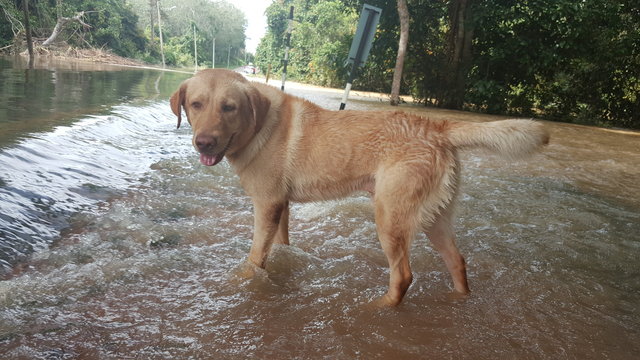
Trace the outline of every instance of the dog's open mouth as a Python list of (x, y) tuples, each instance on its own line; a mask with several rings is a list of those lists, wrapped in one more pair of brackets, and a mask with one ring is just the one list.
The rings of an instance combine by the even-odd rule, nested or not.
[(229, 148), (235, 135), (235, 134), (236, 133), (232, 134), (227, 144), (224, 149), (220, 152), (216, 154), (209, 154), (201, 153), (200, 156), (200, 161), (203, 165), (208, 166), (213, 166), (217, 164), (223, 159), (226, 152)]

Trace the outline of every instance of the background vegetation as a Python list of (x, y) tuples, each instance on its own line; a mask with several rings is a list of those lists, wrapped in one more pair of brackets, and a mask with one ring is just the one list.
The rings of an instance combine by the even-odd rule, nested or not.
[[(106, 48), (121, 56), (138, 59), (154, 64), (161, 64), (158, 17), (158, 4), (163, 36), (165, 59), (166, 64), (172, 66), (194, 66), (196, 44), (198, 52), (198, 64), (210, 67), (213, 63), (214, 43), (215, 38), (215, 61), (217, 67), (231, 67), (244, 64), (246, 55), (244, 49), (246, 19), (243, 13), (228, 2), (223, 0), (214, 2), (205, 0), (28, 0), (31, 21), (35, 36), (44, 39), (50, 35), (59, 16), (70, 17), (81, 11), (86, 11), (84, 21), (92, 27), (87, 30), (77, 23), (69, 23), (60, 39), (74, 46)], [(23, 0), (0, 0), (0, 48), (12, 45), (15, 41), (22, 42), (24, 37), (23, 16)]]
[[(192, 66), (194, 62), (194, 26), (198, 55), (198, 64), (210, 67), (214, 64), (213, 58), (215, 53), (215, 67), (234, 67), (245, 63), (245, 57), (250, 56), (245, 51), (245, 29), (247, 25), (245, 15), (228, 1), (190, 0), (161, 0), (160, 4), (162, 27), (164, 38), (166, 61), (168, 65), (181, 66)], [(157, 14), (157, 6), (158, 0), (129, 0), (128, 2), (140, 17), (138, 26), (145, 30), (145, 35), (154, 49), (159, 49)], [(158, 51), (145, 60), (149, 62), (157, 62), (159, 58)]]
[[(640, 128), (640, 3), (635, 0), (407, 0), (411, 18), (408, 55), (403, 76), (402, 93), (412, 95), (416, 101), (435, 106), (522, 116), (538, 116), (556, 120), (606, 126)], [(284, 34), (289, 6), (295, 6), (295, 23), (292, 41), (291, 75), (299, 80), (332, 86), (343, 85), (348, 70), (344, 64), (358, 15), (365, 1), (349, 0), (286, 0), (274, 2), (268, 9), (268, 32), (256, 53), (256, 61), (263, 69), (270, 65), (277, 70), (281, 67)], [(360, 89), (389, 92), (395, 60), (400, 27), (395, 0), (367, 0), (366, 3), (382, 8), (382, 14), (371, 56), (353, 86)], [(455, 46), (458, 18), (453, 18), (462, 5), (466, 10), (463, 21), (470, 45), (469, 55), (452, 68), (452, 52)]]
[[(521, 116), (534, 116), (563, 121), (640, 129), (640, 2), (632, 0), (407, 0), (411, 19), (408, 54), (406, 59), (401, 92), (426, 105)], [(256, 52), (255, 61), (264, 73), (269, 69), (276, 74), (281, 71), (289, 6), (295, 7), (288, 74), (291, 79), (322, 85), (343, 87), (349, 68), (344, 64), (364, 0), (274, 0), (267, 10), (268, 29)], [(160, 6), (164, 33), (166, 62), (175, 66), (191, 66), (194, 62), (194, 26), (199, 64), (212, 66), (215, 37), (215, 67), (230, 67), (254, 60), (244, 50), (245, 16), (229, 2), (201, 0), (162, 0)], [(93, 26), (88, 31), (76, 25), (68, 28), (64, 39), (78, 46), (108, 47), (120, 55), (141, 59), (156, 64), (160, 62), (156, 0), (62, 0), (62, 11), (67, 17), (80, 10), (97, 12), (87, 14), (86, 22)], [(395, 0), (366, 0), (370, 4), (383, 9), (371, 55), (354, 83), (355, 88), (389, 93), (392, 80), (400, 29)], [(0, 49), (19, 38), (22, 0), (0, 0)], [(40, 37), (48, 36), (56, 21), (56, 0), (29, 0), (33, 28)]]

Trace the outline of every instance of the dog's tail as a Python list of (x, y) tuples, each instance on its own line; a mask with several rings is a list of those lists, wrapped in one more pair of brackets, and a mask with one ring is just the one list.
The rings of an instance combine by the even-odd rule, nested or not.
[(460, 122), (451, 122), (448, 134), (449, 139), (454, 146), (461, 149), (470, 148), (482, 148), (490, 150), (500, 155), (510, 158), (521, 158), (534, 152), (544, 145), (548, 144), (549, 140), (549, 135), (541, 123), (530, 120), (514, 119), (482, 123)]

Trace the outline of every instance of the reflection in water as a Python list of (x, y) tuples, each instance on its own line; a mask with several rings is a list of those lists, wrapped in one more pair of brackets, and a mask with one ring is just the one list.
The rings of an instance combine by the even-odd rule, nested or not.
[[(529, 161), (505, 162), (487, 154), (465, 153), (462, 159), (464, 167), (457, 228), (460, 248), (467, 258), (472, 294), (467, 300), (451, 296), (449, 274), (426, 238), (418, 237), (412, 247), (412, 265), (416, 279), (402, 305), (398, 309), (371, 310), (367, 302), (385, 292), (388, 275), (385, 258), (377, 241), (369, 199), (363, 196), (333, 202), (294, 205), (291, 217), (291, 246), (276, 246), (265, 271), (248, 281), (234, 276), (248, 253), (253, 223), (251, 206), (226, 161), (212, 168), (202, 167), (190, 146), (190, 128), (177, 130), (165, 96), (161, 100), (115, 106), (97, 115), (73, 117), (69, 124), (24, 140), (0, 152), (1, 194), (12, 194), (13, 198), (0, 198), (3, 217), (17, 203), (39, 213), (35, 218), (43, 224), (62, 221), (64, 229), (53, 247), (41, 246), (0, 285), (0, 351), (9, 358), (284, 358), (379, 359), (454, 358), (492, 359), (509, 358), (600, 358), (633, 359), (640, 350), (640, 269), (636, 263), (640, 247), (640, 184), (635, 183), (640, 166), (638, 135), (551, 123), (552, 145)], [(342, 95), (290, 85), (288, 90), (333, 108)], [(466, 113), (409, 107), (431, 116), (477, 121), (491, 118)], [(23, 241), (41, 225), (26, 215), (25, 222), (4, 234), (22, 230)], [(350, 102), (349, 108), (386, 108), (375, 99)]]
[[(0, 126), (0, 148), (34, 132), (50, 131), (57, 126), (71, 124), (79, 116), (106, 112), (113, 105), (141, 98), (147, 99), (170, 94), (174, 87), (176, 78), (181, 79), (185, 78), (185, 74), (161, 73), (151, 70), (143, 70), (109, 66), (88, 71), (71, 66), (72, 62), (36, 64), (36, 69), (26, 69), (22, 67), (15, 67), (14, 59), (0, 58)], [(162, 77), (169, 77), (163, 81), (156, 81)]]

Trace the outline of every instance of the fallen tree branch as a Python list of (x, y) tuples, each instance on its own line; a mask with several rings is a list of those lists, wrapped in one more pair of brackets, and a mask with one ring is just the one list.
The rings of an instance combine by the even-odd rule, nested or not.
[(53, 43), (57, 37), (62, 31), (66, 25), (70, 22), (76, 22), (82, 25), (84, 30), (87, 30), (91, 28), (90, 24), (85, 23), (83, 18), (87, 12), (81, 11), (74, 16), (70, 18), (66, 17), (59, 17), (57, 22), (52, 33), (49, 37), (41, 46), (46, 47)]
[(12, 32), (15, 39), (21, 32), (25, 31), (25, 28), (21, 21), (15, 17), (9, 12), (5, 9), (5, 5), (1, 6), (1, 7), (8, 22), (10, 23)]

